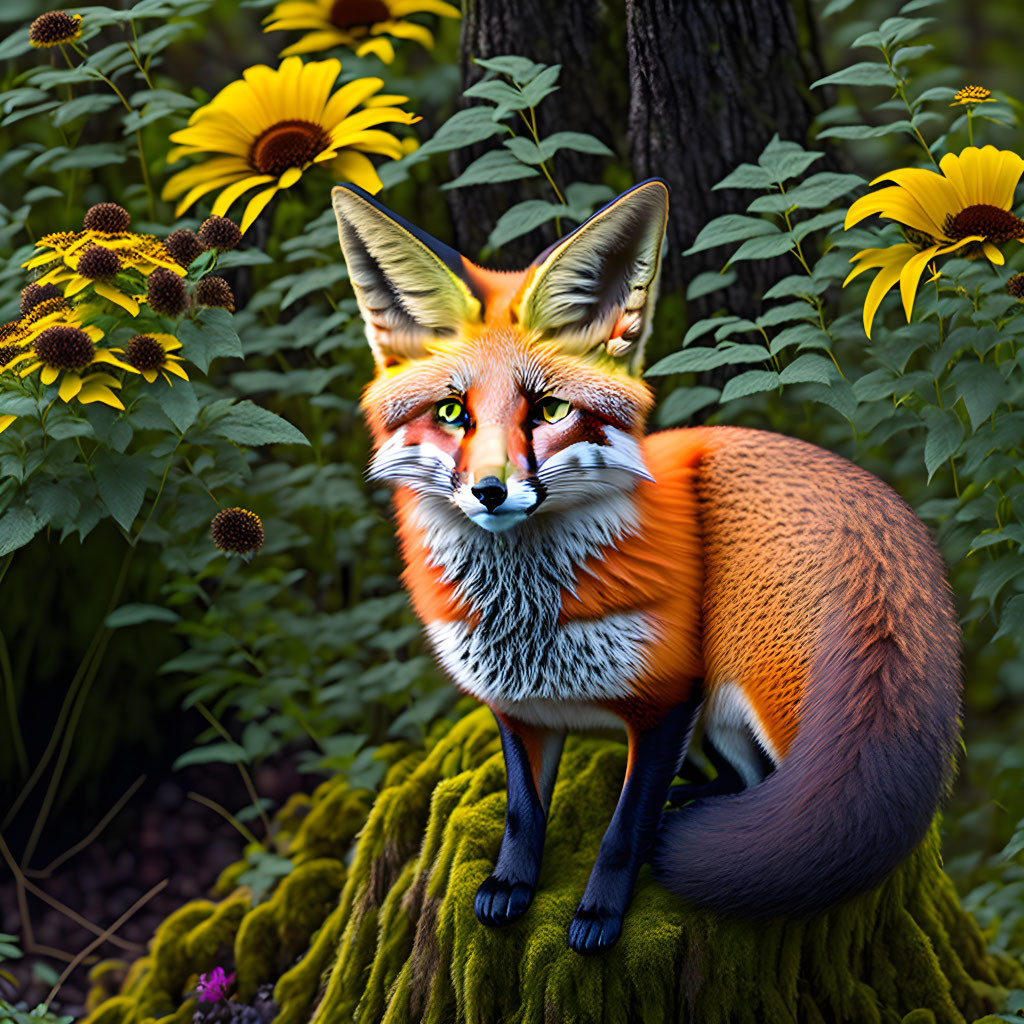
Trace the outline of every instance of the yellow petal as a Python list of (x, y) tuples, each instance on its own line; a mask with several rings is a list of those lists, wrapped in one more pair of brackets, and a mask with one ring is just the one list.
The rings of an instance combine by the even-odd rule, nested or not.
[(362, 151), (377, 153), (399, 160), (404, 154), (404, 150), (400, 141), (393, 135), (386, 131), (375, 129), (370, 129), (363, 131), (346, 133), (343, 137), (338, 138), (334, 143), (337, 148), (350, 147), (356, 148)]
[(79, 275), (73, 276), (65, 287), (64, 292), (65, 297), (70, 298), (84, 290), (91, 283), (90, 280)]
[(375, 55), (385, 64), (390, 64), (394, 61), (395, 53), (391, 42), (383, 36), (370, 38), (359, 44), (355, 50), (357, 56)]
[(148, 383), (154, 383), (157, 377), (157, 373), (156, 370), (152, 369), (147, 369), (142, 371), (142, 374)]
[(983, 244), (983, 250), (987, 258), (995, 265), (1001, 266), (1005, 263), (1005, 259), (1002, 253), (995, 244), (985, 241)]
[(185, 380), (189, 380), (188, 376), (183, 367), (177, 362), (169, 360), (164, 364), (163, 369)]
[(429, 49), (433, 47), (434, 42), (432, 33), (423, 26), (410, 22), (404, 21), (391, 24), (387, 29), (388, 34), (396, 38), (414, 40)]
[(230, 174), (243, 174), (250, 173), (251, 169), (247, 161), (235, 156), (226, 156), (209, 159), (200, 164), (177, 173), (168, 180), (161, 193), (162, 199), (169, 200), (176, 198), (195, 186), (203, 182)]
[(79, 401), (84, 404), (98, 402), (120, 410), (124, 410), (124, 405), (112, 391), (106, 386), (97, 382), (90, 382), (83, 385), (78, 395)]
[(82, 379), (78, 374), (69, 372), (64, 375), (61, 381), (59, 391), (59, 395), (62, 401), (66, 403), (71, 401), (82, 390)]
[(177, 204), (175, 208), (175, 216), (180, 216), (204, 195), (219, 188), (229, 186), (242, 180), (246, 180), (251, 171), (246, 171), (241, 174), (234, 173), (209, 180), (193, 187)]
[(904, 309), (908, 323), (910, 322), (914, 300), (921, 276), (927, 264), (940, 250), (940, 246), (931, 246), (910, 258), (903, 266), (900, 272), (900, 289)]
[(431, 13), (446, 17), (461, 18), (461, 11), (455, 6), (442, 0), (390, 0), (388, 6), (394, 18), (402, 18), (409, 14), (422, 13)]
[(367, 77), (354, 80), (344, 85), (331, 96), (324, 109), (322, 123), (330, 129), (339, 124), (357, 107), (369, 97), (380, 90), (385, 85), (381, 78)]
[(279, 189), (285, 189), (290, 187), (294, 184), (301, 178), (303, 171), (300, 167), (293, 166), (287, 169), (283, 172), (278, 180), (277, 185)]
[(243, 235), (273, 198), (279, 190), (276, 184), (260, 192), (250, 200), (246, 208), (240, 227)]
[(331, 165), (331, 169), (337, 179), (351, 182), (361, 187), (371, 194), (376, 194), (383, 187), (376, 169), (367, 156), (353, 150), (348, 150), (339, 154), (335, 161)]
[(107, 349), (97, 349), (94, 355), (94, 362), (102, 362), (111, 364), (130, 372), (138, 374), (138, 370), (120, 359), (111, 351)]
[(856, 261), (857, 265), (852, 269), (842, 284), (843, 288), (861, 273), (869, 269), (878, 268), (895, 263), (903, 263), (917, 251), (917, 247), (909, 243), (900, 244), (884, 248), (871, 248), (863, 250), (850, 259), (851, 264)]
[(181, 343), (174, 335), (163, 333), (149, 332), (150, 336), (159, 342), (166, 352), (173, 351), (182, 347)]
[[(339, 45), (350, 45), (355, 41), (345, 33), (330, 29), (310, 32), (297, 41), (281, 51), (281, 57), (329, 50)], [(293, 27), (313, 27), (304, 25), (297, 25)]]
[(59, 374), (59, 370), (52, 366), (44, 365), (41, 374), (41, 380), (44, 385), (48, 386), (56, 380)]
[(869, 287), (865, 300), (863, 312), (863, 322), (865, 333), (870, 340), (870, 332), (874, 316), (881, 302), (885, 295), (899, 279), (903, 263), (902, 259), (895, 259), (890, 263), (883, 266)]
[(7, 429), (16, 419), (15, 415), (5, 414), (0, 416), (0, 433)]
[(111, 285), (101, 281), (97, 281), (94, 285), (94, 291), (105, 298), (118, 305), (134, 317), (138, 315), (139, 311), (139, 304), (132, 298), (119, 291)]
[(236, 199), (251, 189), (260, 185), (274, 181), (273, 176), (253, 174), (224, 189), (213, 204), (212, 213), (217, 216), (224, 216)]

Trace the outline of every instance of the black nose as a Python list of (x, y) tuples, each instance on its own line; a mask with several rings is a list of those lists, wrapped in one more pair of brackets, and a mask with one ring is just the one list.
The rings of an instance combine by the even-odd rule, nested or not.
[(473, 495), (484, 505), (488, 512), (492, 512), (503, 503), (507, 495), (506, 486), (495, 476), (490, 476), (482, 479), (471, 488)]

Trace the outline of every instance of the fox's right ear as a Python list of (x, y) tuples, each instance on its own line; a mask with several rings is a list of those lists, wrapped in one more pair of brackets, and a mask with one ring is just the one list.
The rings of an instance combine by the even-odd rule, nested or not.
[(405, 359), (422, 357), (429, 353), (431, 342), (453, 337), (465, 324), (480, 321), (482, 306), (464, 272), (461, 255), (397, 216), (357, 186), (347, 185), (332, 189), (332, 200), (337, 219), (340, 243), (377, 366), (383, 368)]

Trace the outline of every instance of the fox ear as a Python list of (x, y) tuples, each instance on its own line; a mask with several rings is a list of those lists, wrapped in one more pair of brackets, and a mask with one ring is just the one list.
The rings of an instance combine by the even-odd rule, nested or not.
[(345, 185), (332, 189), (332, 200), (337, 219), (340, 244), (366, 328), (367, 337), (379, 368), (398, 361), (428, 355), (431, 341), (453, 337), (465, 323), (479, 321), (482, 308), (464, 272), (461, 254), (404, 221), (357, 186)]
[(601, 348), (634, 371), (639, 368), (644, 343), (649, 332), (668, 211), (668, 190), (663, 180), (651, 179), (622, 194), (574, 231), (538, 257), (517, 302), (519, 319), (525, 329), (536, 331), (565, 351), (582, 354)]

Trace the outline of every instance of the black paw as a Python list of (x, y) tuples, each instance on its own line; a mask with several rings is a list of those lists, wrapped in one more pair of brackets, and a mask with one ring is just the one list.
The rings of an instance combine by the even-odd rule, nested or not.
[(501, 926), (511, 923), (521, 917), (529, 907), (534, 894), (534, 888), (526, 882), (503, 880), (491, 875), (480, 885), (475, 898), (474, 910), (479, 922), (489, 926)]
[(596, 955), (605, 951), (615, 943), (621, 932), (623, 917), (620, 913), (607, 909), (600, 908), (586, 909), (580, 905), (570, 925), (569, 932), (569, 946), (581, 955)]

